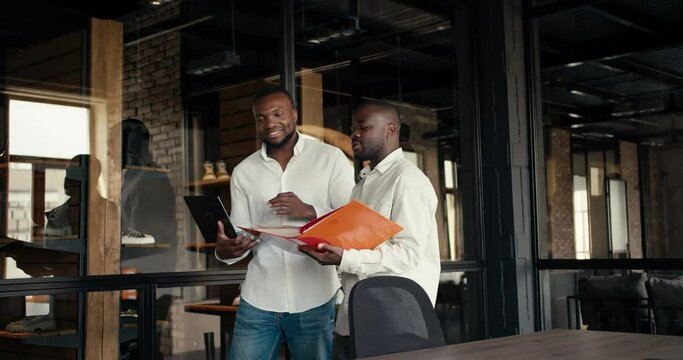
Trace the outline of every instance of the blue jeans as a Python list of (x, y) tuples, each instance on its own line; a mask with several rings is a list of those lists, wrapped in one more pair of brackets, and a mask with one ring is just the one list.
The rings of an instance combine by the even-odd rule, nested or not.
[(299, 313), (284, 313), (265, 311), (251, 305), (242, 299), (237, 311), (233, 337), (230, 348), (229, 360), (266, 360), (277, 359), (281, 345), (285, 341), (292, 360), (301, 360), (318, 359), (326, 360), (332, 358), (332, 344), (335, 310), (335, 296), (330, 300), (321, 306)]

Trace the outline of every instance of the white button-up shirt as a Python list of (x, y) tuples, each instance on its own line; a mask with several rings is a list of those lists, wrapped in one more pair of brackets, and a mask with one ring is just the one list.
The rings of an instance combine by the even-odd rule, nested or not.
[[(307, 222), (303, 219), (274, 215), (274, 209), (267, 206), (267, 202), (281, 192), (293, 192), (305, 203), (315, 207), (317, 217), (348, 203), (353, 184), (353, 168), (341, 150), (326, 144), (302, 137), (300, 133), (294, 149), (294, 154), (284, 171), (277, 161), (267, 156), (265, 145), (258, 151), (246, 158), (234, 169), (231, 179), (231, 220), (235, 226), (254, 227), (260, 225), (302, 225)], [(248, 265), (246, 277), (241, 290), (241, 297), (249, 303), (265, 311), (297, 313), (317, 307), (330, 300), (341, 286), (334, 266), (322, 266), (306, 255), (287, 252), (266, 242), (262, 242), (252, 249), (254, 256)], [(246, 257), (248, 253), (239, 258), (220, 260), (232, 264)]]
[(339, 268), (342, 286), (345, 296), (338, 314), (335, 332), (340, 335), (349, 336), (348, 311), (348, 302), (351, 289), (359, 281), (370, 276), (393, 275), (410, 278), (420, 285), (428, 295), (433, 305), (435, 303), (440, 273), (440, 260), (436, 218), (437, 198), (431, 182), (417, 167), (404, 158), (400, 148), (387, 155), (373, 170), (366, 166), (360, 173), (362, 179), (353, 189), (352, 198), (360, 201), (403, 227), (401, 232), (372, 250), (345, 250)]

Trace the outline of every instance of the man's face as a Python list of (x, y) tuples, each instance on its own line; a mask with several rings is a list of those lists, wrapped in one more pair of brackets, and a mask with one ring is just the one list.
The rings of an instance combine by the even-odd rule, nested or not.
[(286, 95), (281, 93), (276, 93), (260, 99), (254, 103), (253, 110), (261, 138), (268, 146), (276, 148), (281, 146), (291, 139), (295, 132), (295, 126), (298, 115)]
[(354, 157), (361, 160), (369, 160), (378, 156), (382, 151), (387, 133), (387, 121), (384, 114), (377, 108), (373, 106), (363, 106), (357, 110), (354, 115), (351, 140)]
[(64, 177), (64, 191), (66, 195), (76, 199), (80, 198), (80, 181), (68, 177)]

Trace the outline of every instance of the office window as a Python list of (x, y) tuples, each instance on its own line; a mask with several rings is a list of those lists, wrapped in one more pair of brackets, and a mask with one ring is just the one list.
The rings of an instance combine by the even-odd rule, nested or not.
[(11, 155), (64, 159), (69, 159), (76, 155), (89, 153), (89, 110), (85, 107), (62, 105), (31, 101), (27, 101), (11, 99), (9, 103), (9, 151)]

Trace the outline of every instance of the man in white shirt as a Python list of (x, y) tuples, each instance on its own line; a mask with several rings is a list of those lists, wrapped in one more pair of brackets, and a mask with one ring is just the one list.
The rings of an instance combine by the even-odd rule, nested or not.
[[(242, 288), (229, 359), (277, 359), (280, 346), (285, 339), (293, 359), (331, 359), (335, 299), (340, 283), (334, 266), (321, 267), (306, 255), (287, 252), (269, 243), (241, 235), (234, 239), (227, 238), (223, 232), (223, 224), (219, 222), (215, 257), (231, 265), (253, 253)], [(268, 89), (255, 96), (253, 110), (263, 144), (261, 149), (245, 159), (234, 169), (231, 179), (231, 220), (235, 226), (254, 227), (261, 225), (300, 225), (347, 203), (354, 183), (352, 166), (340, 149), (303, 137), (295, 130), (297, 114), (290, 94), (281, 89)]]
[(359, 281), (370, 276), (391, 275), (407, 277), (418, 283), (426, 291), (434, 306), (440, 274), (440, 262), (436, 218), (437, 198), (432, 185), (420, 169), (404, 158), (399, 142), (400, 122), (398, 112), (393, 105), (383, 102), (370, 102), (361, 105), (354, 113), (352, 139), (353, 151), (356, 159), (369, 160), (369, 165), (360, 172), (361, 180), (353, 187), (352, 198), (362, 202), (403, 227), (401, 232), (372, 250), (346, 250), (326, 244), (319, 244), (318, 251), (301, 249), (324, 265), (338, 265), (345, 297), (337, 317), (334, 342), (334, 357), (338, 359), (349, 359), (350, 351), (348, 312), (348, 296), (353, 286)]

